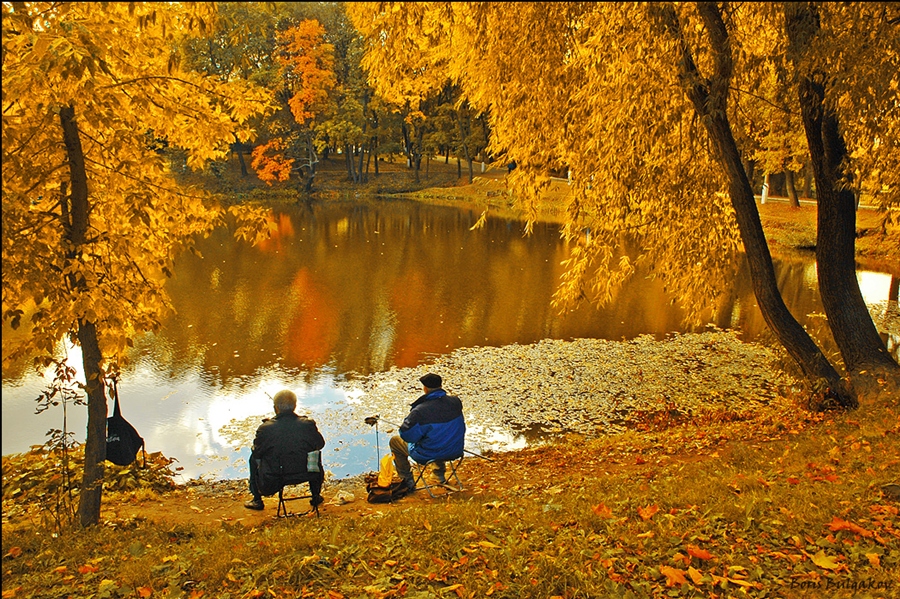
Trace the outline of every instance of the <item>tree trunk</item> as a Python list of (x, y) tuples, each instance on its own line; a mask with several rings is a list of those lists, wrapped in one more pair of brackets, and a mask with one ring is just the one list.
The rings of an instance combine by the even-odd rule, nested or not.
[(804, 169), (804, 189), (803, 196), (808, 199), (812, 199), (812, 188), (813, 174), (811, 165), (807, 164)]
[(473, 161), (472, 157), (470, 153), (467, 141), (469, 137), (471, 129), (471, 118), (467, 111), (466, 118), (466, 122), (464, 123), (461, 110), (457, 110), (457, 121), (463, 152), (468, 166), (469, 178), (469, 183), (472, 184), (474, 180)]
[(794, 173), (789, 170), (784, 170), (785, 180), (785, 187), (792, 207), (800, 208), (800, 204), (797, 192), (796, 193)]
[(722, 166), (728, 182), (729, 195), (734, 208), (751, 275), (752, 286), (763, 317), (776, 336), (800, 367), (817, 397), (818, 408), (826, 401), (835, 401), (843, 406), (856, 406), (856, 397), (805, 330), (789, 312), (778, 289), (773, 264), (754, 198), (727, 116), (727, 97), (732, 71), (731, 43), (718, 5), (714, 3), (698, 3), (697, 8), (706, 26), (711, 46), (714, 73), (708, 80), (700, 74), (678, 20), (674, 5), (666, 3), (660, 13), (664, 27), (680, 46), (676, 62), (683, 88), (711, 138), (716, 158)]
[(344, 152), (346, 164), (348, 171), (348, 176), (351, 182), (358, 182), (358, 178), (355, 172), (354, 167), (354, 162), (350, 145), (345, 143), (344, 146)]
[(755, 166), (755, 162), (751, 159), (745, 159), (744, 162), (744, 166), (747, 177), (750, 183), (752, 189), (753, 186), (753, 181)]
[[(99, 345), (95, 323), (80, 318), (78, 322), (77, 335), (83, 356), (83, 363), (88, 401), (88, 418), (86, 436), (84, 469), (78, 509), (79, 523), (84, 527), (99, 524), (103, 481), (105, 472), (107, 403), (102, 384), (102, 356)], [(68, 245), (67, 258), (71, 261), (80, 261), (89, 226), (90, 205), (84, 156), (73, 105), (60, 108), (60, 120), (70, 175), (71, 193), (68, 199), (69, 222), (64, 223)], [(84, 278), (69, 274), (69, 283), (73, 288), (88, 292)]]
[(238, 150), (237, 155), (240, 167), (241, 175), (242, 178), (246, 178), (249, 174), (246, 165), (243, 155), (242, 151)]
[(304, 188), (304, 192), (308, 194), (313, 192), (314, 179), (316, 174), (316, 165), (318, 160), (313, 143), (311, 132), (307, 132), (306, 136), (306, 140), (309, 159), (308, 164), (307, 177)]
[(862, 392), (877, 391), (880, 377), (888, 378), (890, 387), (900, 387), (900, 366), (892, 359), (873, 322), (859, 288), (855, 264), (856, 202), (853, 191), (841, 183), (844, 165), (848, 159), (846, 147), (834, 109), (825, 104), (825, 75), (821, 73), (800, 73), (800, 66), (813, 38), (820, 32), (819, 14), (811, 4), (789, 2), (784, 4), (785, 25), (791, 57), (797, 71), (798, 94), (817, 192), (817, 237), (816, 254), (820, 295), (829, 325), (853, 384)]

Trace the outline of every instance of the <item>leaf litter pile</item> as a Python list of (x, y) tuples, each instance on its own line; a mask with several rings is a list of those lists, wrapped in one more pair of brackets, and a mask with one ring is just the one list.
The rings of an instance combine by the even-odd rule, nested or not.
[(427, 370), (442, 375), (444, 389), (462, 399), (468, 428), (467, 445), (502, 450), (510, 447), (521, 432), (530, 439), (565, 433), (596, 436), (623, 432), (636, 417), (662, 412), (691, 416), (704, 411), (745, 410), (767, 405), (790, 393), (797, 381), (774, 366), (779, 356), (762, 345), (743, 342), (732, 332), (710, 331), (702, 333), (673, 335), (661, 341), (647, 334), (626, 342), (593, 339), (545, 340), (529, 345), (466, 348), (438, 358), (431, 363), (414, 368), (393, 369), (342, 383), (356, 400), (352, 409), (359, 421), (367, 414), (379, 414), (387, 421), (397, 423), (405, 416), (408, 402), (399, 402), (397, 397), (407, 397), (410, 403), (421, 391), (420, 378)]

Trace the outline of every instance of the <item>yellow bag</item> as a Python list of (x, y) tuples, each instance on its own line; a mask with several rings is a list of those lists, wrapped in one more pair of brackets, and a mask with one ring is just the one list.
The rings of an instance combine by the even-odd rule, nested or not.
[(394, 464), (392, 454), (388, 454), (381, 458), (380, 464), (380, 468), (378, 476), (378, 486), (389, 488), (394, 478), (398, 476)]

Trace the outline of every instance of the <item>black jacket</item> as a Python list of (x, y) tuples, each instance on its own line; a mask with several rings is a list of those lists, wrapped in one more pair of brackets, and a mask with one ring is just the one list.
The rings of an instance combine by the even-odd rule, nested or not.
[[(307, 454), (312, 451), (321, 450), (325, 445), (325, 441), (318, 429), (314, 420), (298, 415), (293, 412), (284, 412), (264, 421), (257, 429), (251, 455), (252, 459), (259, 460), (259, 485), (263, 496), (277, 491), (285, 480), (293, 478), (305, 480), (308, 474), (307, 467)], [(319, 458), (319, 476), (322, 471), (321, 458)], [(275, 490), (270, 492), (272, 485), (276, 485)]]

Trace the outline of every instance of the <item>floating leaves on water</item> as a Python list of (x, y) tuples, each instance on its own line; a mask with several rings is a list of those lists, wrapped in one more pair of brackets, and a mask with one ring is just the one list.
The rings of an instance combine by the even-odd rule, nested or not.
[(397, 368), (339, 383), (355, 397), (349, 412), (350, 419), (361, 424), (374, 413), (380, 413), (382, 426), (402, 421), (410, 404), (422, 391), (418, 378), (427, 370), (442, 375), (445, 390), (462, 398), (468, 430), (466, 445), (499, 450), (511, 449), (522, 436), (532, 442), (550, 434), (573, 433), (595, 436), (625, 431), (626, 417), (634, 412), (667, 409), (687, 414), (703, 409), (746, 409), (774, 401), (797, 382), (774, 366), (776, 354), (764, 346), (740, 341), (735, 333), (715, 330), (702, 333), (675, 334), (661, 341), (647, 334), (626, 342), (593, 339), (545, 340), (529, 345), (463, 348), (416, 368)]

